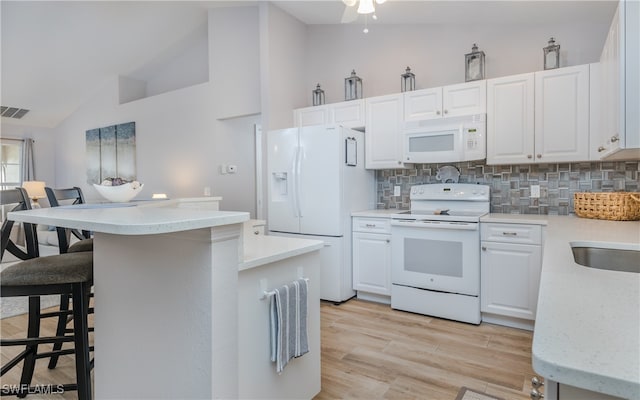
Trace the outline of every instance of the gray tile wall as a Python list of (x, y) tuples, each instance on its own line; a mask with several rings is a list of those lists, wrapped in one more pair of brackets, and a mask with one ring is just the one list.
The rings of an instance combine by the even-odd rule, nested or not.
[[(636, 192), (640, 191), (640, 161), (616, 162), (591, 162), (556, 164), (511, 165), (489, 166), (482, 161), (434, 164), (414, 164), (413, 169), (381, 170), (376, 171), (377, 197), (377, 208), (389, 208), (406, 209), (410, 207), (409, 192), (411, 186), (418, 184), (440, 183), (436, 178), (438, 168), (445, 165), (455, 165), (460, 171), (459, 183), (468, 183), (485, 184), (491, 186), (491, 212), (519, 214), (537, 214), (566, 215), (573, 212), (573, 193), (578, 192), (604, 192), (619, 191)], [(530, 198), (530, 185), (540, 185), (540, 198)], [(401, 196), (392, 196), (395, 185), (401, 185)]]

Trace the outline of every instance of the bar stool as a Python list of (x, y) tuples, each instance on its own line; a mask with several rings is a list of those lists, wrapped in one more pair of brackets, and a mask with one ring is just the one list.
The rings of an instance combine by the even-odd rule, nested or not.
[[(1, 367), (0, 377), (23, 361), (20, 385), (15, 387), (3, 384), (2, 395), (15, 395), (23, 398), (32, 390), (31, 383), (37, 359), (50, 357), (55, 354), (75, 354), (76, 383), (61, 385), (64, 390), (77, 390), (79, 400), (91, 399), (91, 384), (90, 373), (93, 363), (89, 357), (88, 314), (90, 289), (93, 282), (93, 252), (80, 252), (44, 257), (37, 257), (37, 236), (35, 227), (31, 224), (24, 224), (28, 249), (35, 248), (35, 252), (27, 255), (34, 257), (9, 266), (0, 273), (0, 295), (4, 297), (29, 296), (29, 312), (27, 337), (20, 339), (0, 339), (0, 346), (24, 346), (25, 350)], [(53, 294), (71, 295), (73, 302), (73, 334), (49, 337), (40, 337), (40, 296)], [(23, 188), (0, 191), (0, 203), (4, 205), (18, 203), (13, 211), (30, 209), (30, 202)], [(74, 349), (38, 353), (38, 345), (73, 341)], [(6, 250), (11, 248), (9, 236), (12, 223), (5, 221), (2, 226), (0, 260)]]
[[(79, 231), (75, 229), (56, 227), (59, 249), (60, 254), (89, 251), (93, 251), (93, 240), (89, 231)], [(85, 200), (81, 189), (77, 187), (57, 189), (45, 187), (45, 192), (51, 208), (66, 204), (72, 205), (85, 204)], [(68, 295), (61, 295), (60, 304), (59, 316), (56, 335), (60, 336), (73, 331), (65, 327), (72, 319), (69, 314), (63, 314), (69, 310), (69, 303), (70, 299)], [(55, 369), (59, 357), (53, 354), (49, 361), (48, 368)], [(55, 343), (53, 347), (54, 352), (62, 348), (62, 343)], [(71, 233), (80, 240), (70, 245)], [(41, 317), (47, 317), (54, 316), (52, 313), (47, 313)], [(89, 313), (93, 313), (93, 309), (89, 308)], [(93, 298), (93, 293), (89, 295)], [(93, 327), (88, 329), (92, 331)]]
[[(79, 231), (75, 229), (56, 227), (59, 245), (60, 255), (68, 252), (87, 251), (93, 251), (93, 240), (89, 231)], [(69, 204), (74, 205), (81, 204), (85, 204), (85, 200), (81, 189), (77, 187), (58, 189), (54, 189), (49, 187), (45, 187), (45, 191), (48, 200), (51, 207), (57, 207), (63, 204)], [(70, 234), (81, 240), (70, 245)]]

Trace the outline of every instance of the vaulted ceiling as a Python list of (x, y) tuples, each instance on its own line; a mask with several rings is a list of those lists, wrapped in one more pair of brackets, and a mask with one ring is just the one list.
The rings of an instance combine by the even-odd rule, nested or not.
[[(1, 122), (46, 127), (55, 127), (95, 93), (108, 79), (120, 75), (131, 76), (158, 57), (173, 44), (178, 43), (206, 21), (209, 7), (255, 5), (255, 1), (4, 1), (0, 2), (1, 22), (1, 102), (3, 106), (19, 107), (31, 110), (20, 121), (3, 117)], [(609, 23), (615, 9), (616, 1), (415, 1), (389, 0), (378, 7), (376, 24), (439, 24), (462, 23), (512, 24), (517, 29), (518, 23), (555, 23), (565, 21)], [(274, 1), (276, 5), (307, 24), (340, 24), (346, 6), (339, 0), (318, 1)], [(352, 23), (364, 23), (361, 16)]]

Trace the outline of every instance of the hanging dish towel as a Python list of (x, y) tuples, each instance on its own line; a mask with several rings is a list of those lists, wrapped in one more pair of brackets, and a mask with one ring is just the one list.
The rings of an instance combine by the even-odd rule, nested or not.
[(291, 358), (299, 357), (308, 352), (307, 323), (307, 280), (299, 279), (274, 290), (274, 294), (270, 300), (270, 315), (271, 361), (276, 362), (276, 372), (281, 373)]

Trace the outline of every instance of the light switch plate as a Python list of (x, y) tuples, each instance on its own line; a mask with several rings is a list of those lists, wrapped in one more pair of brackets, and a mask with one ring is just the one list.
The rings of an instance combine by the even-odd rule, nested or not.
[(540, 196), (540, 185), (531, 185), (531, 198), (539, 198)]

